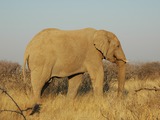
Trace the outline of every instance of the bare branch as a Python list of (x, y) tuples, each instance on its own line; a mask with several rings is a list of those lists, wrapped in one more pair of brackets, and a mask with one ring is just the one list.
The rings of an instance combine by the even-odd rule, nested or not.
[(18, 111), (10, 110), (0, 110), (0, 114), (2, 112), (11, 112), (19, 114), (22, 114)]
[(16, 102), (7, 92), (7, 91), (1, 88), (0, 87), (0, 91), (1, 89), (3, 94), (4, 92), (14, 103), (19, 110), (20, 111), (22, 111), (18, 104)]
[(160, 89), (159, 89), (155, 87), (153, 88), (141, 88), (137, 90), (134, 91), (137, 92), (144, 90), (153, 91), (160, 91)]
[[(3, 88), (0, 88), (1, 91), (2, 91), (2, 93), (5, 93), (12, 101), (15, 104), (19, 111), (14, 111), (14, 110), (0, 110), (0, 112), (14, 112), (14, 113), (20, 114), (24, 118), (24, 120), (26, 120), (26, 117), (24, 116), (23, 111), (27, 111), (28, 109), (25, 110), (23, 110), (19, 106), (16, 101), (12, 97), (12, 96), (9, 95), (9, 93), (5, 90)], [(30, 109), (30, 108), (29, 109)]]
[(107, 116), (103, 114), (102, 109), (100, 109), (100, 112), (102, 116), (108, 120), (109, 120)]
[(28, 109), (22, 110), (22, 112), (30, 110), (32, 110), (32, 108), (26, 108)]

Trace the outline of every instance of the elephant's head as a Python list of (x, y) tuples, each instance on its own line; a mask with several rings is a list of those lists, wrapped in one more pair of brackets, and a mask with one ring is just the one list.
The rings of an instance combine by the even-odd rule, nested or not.
[(117, 37), (113, 33), (103, 30), (99, 30), (95, 32), (94, 37), (94, 41), (93, 41), (96, 48), (97, 49), (103, 54), (104, 58), (108, 60), (113, 63), (116, 63), (117, 64), (119, 68), (118, 77), (119, 85), (118, 92), (122, 92), (123, 91), (125, 75), (125, 70), (126, 66), (125, 65), (127, 61), (125, 55), (123, 51), (120, 43)]

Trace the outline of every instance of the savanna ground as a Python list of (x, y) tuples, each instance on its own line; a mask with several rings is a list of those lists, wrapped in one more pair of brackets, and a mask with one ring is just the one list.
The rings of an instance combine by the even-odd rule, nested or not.
[[(26, 81), (23, 80), (22, 72), (20, 64), (4, 61), (0, 61), (0, 88), (4, 89), (0, 91), (0, 120), (63, 120), (160, 120), (160, 62), (141, 63), (137, 63), (127, 64), (126, 74), (125, 95), (123, 99), (117, 98), (117, 69), (116, 65), (104, 61), (104, 70), (105, 74), (104, 87), (104, 99), (95, 99), (93, 96), (91, 82), (88, 73), (84, 74), (84, 80), (81, 85), (78, 91), (78, 97), (74, 100), (69, 100), (66, 98), (66, 94), (68, 86), (67, 78), (59, 79), (53, 79), (52, 83), (49, 86), (45, 91), (42, 97), (43, 105), (42, 105), (40, 113), (32, 116), (28, 115), (28, 111), (23, 111), (30, 103), (32, 99), (30, 96), (32, 92), (31, 84), (30, 83), (29, 72), (28, 72)], [(16, 106), (17, 103), (21, 110)], [(13, 102), (15, 100), (16, 104)]]

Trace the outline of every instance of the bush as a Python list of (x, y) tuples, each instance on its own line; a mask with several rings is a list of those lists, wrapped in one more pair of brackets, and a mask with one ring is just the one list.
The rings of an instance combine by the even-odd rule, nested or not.
[(17, 63), (10, 62), (6, 61), (0, 61), (0, 74), (1, 76), (5, 76), (13, 74), (18, 74), (21, 70), (21, 66)]
[[(30, 75), (30, 71), (29, 73), (27, 69), (26, 72), (27, 72), (26, 77), (26, 81), (23, 80), (22, 71), (21, 66), (17, 63), (5, 61), (0, 61), (0, 86), (2, 86), (8, 89), (15, 89), (22, 90), (26, 91), (27, 88), (30, 92), (31, 90), (31, 86)], [(142, 63), (136, 64), (138, 63), (130, 64), (126, 63), (126, 80), (132, 79), (136, 79), (137, 78), (142, 80), (149, 79), (156, 79), (160, 77), (160, 62), (150, 62), (148, 63)], [(67, 79), (69, 78), (57, 78), (55, 79), (51, 78), (52, 81), (48, 88), (44, 91), (46, 95), (47, 94), (51, 93), (57, 95), (58, 93), (65, 94), (67, 93), (68, 86), (68, 82)], [(104, 92), (109, 90), (109, 82), (114, 81), (112, 80), (117, 80), (118, 68), (116, 65), (106, 61), (102, 62), (104, 63)], [(82, 94), (87, 92), (91, 90), (92, 88), (92, 84), (89, 76), (88, 73), (85, 73), (83, 77), (84, 80), (83, 80), (81, 85), (78, 91), (79, 94)]]
[(5, 88), (6, 90), (10, 89), (13, 90), (17, 90), (21, 91), (26, 92), (26, 88), (28, 92), (29, 91), (31, 90), (31, 86), (30, 81), (29, 74), (27, 74), (27, 78), (25, 82), (23, 79), (22, 70), (20, 65), (18, 63), (6, 61), (0, 61), (0, 87)]
[(143, 79), (141, 80), (148, 79), (156, 79), (160, 77), (160, 62), (149, 62), (151, 63), (146, 63), (142, 64), (138, 71), (137, 75), (139, 79)]

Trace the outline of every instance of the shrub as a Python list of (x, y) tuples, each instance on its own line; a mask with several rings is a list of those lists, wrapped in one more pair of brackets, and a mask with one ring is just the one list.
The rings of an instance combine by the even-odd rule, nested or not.
[[(30, 73), (27, 69), (26, 72), (26, 81), (23, 80), (22, 71), (21, 66), (17, 63), (5, 61), (0, 61), (0, 86), (2, 86), (8, 89), (13, 89), (22, 90), (26, 91), (27, 88), (30, 92), (31, 90), (31, 84), (30, 77)], [(132, 79), (136, 79), (137, 78), (142, 80), (149, 79), (156, 79), (160, 77), (160, 62), (151, 62), (147, 63), (138, 63), (126, 64), (126, 80)], [(52, 81), (48, 88), (44, 91), (46, 95), (51, 93), (55, 95), (59, 94), (57, 93), (66, 94), (67, 92), (68, 87), (68, 83), (67, 79), (69, 78), (57, 78), (55, 79), (51, 78)], [(118, 68), (116, 65), (106, 61), (103, 62), (104, 68), (104, 91), (108, 91), (109, 87), (109, 82), (114, 81), (112, 80), (117, 80)], [(92, 84), (88, 73), (85, 73), (83, 77), (84, 80), (82, 82), (78, 91), (79, 94), (82, 94), (87, 92), (91, 90), (92, 88)]]
[(25, 81), (23, 81), (22, 71), (21, 67), (18, 63), (6, 61), (2, 61), (1, 59), (0, 64), (0, 87), (5, 88), (7, 90), (9, 89), (14, 90), (18, 90), (22, 91), (23, 89), (23, 92), (26, 92), (26, 88), (27, 90), (31, 90), (30, 78), (29, 77), (28, 78), (29, 74), (27, 74), (27, 80)]
[(160, 77), (160, 62), (149, 62), (151, 63), (146, 63), (142, 64), (138, 71), (137, 75), (139, 79), (143, 79), (141, 80), (148, 79), (156, 79)]
[(17, 63), (5, 61), (0, 61), (0, 75), (5, 76), (13, 74), (18, 74), (20, 72), (21, 68), (21, 66)]

